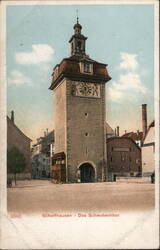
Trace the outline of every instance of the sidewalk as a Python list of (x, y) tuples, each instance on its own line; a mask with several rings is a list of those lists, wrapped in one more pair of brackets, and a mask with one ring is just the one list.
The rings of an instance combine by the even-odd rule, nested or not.
[(119, 183), (149, 183), (147, 184), (151, 183), (151, 177), (117, 177), (116, 182)]
[(51, 184), (51, 181), (49, 180), (18, 180), (17, 179), (16, 184), (15, 186), (15, 182), (13, 179), (12, 184), (12, 188), (21, 188), (30, 187), (43, 186), (47, 186)]

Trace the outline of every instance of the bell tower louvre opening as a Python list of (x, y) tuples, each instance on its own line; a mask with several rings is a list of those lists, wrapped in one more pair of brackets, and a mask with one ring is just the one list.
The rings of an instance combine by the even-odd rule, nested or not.
[(80, 172), (80, 177), (81, 183), (87, 183), (94, 182), (95, 180), (95, 171), (93, 167), (90, 163), (86, 163), (82, 164), (79, 168)]

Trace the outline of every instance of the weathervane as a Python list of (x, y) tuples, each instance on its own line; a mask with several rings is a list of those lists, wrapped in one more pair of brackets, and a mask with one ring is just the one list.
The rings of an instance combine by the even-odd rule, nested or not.
[(79, 9), (76, 10), (77, 16), (77, 25), (79, 23), (78, 10)]

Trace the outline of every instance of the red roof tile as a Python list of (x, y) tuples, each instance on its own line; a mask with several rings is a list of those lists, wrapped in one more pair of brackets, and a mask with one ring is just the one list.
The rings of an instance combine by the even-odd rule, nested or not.
[(135, 141), (142, 140), (143, 138), (143, 132), (136, 132), (138, 133), (134, 132), (130, 132), (128, 133), (124, 133), (126, 134), (122, 135), (122, 137), (126, 137), (131, 138)]

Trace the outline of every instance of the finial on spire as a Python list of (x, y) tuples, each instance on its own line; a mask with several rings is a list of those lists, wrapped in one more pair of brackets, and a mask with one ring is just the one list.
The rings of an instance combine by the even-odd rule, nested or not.
[(82, 27), (79, 23), (78, 10), (77, 8), (76, 11), (77, 16), (76, 14), (77, 19), (77, 23), (75, 24), (73, 28), (74, 28), (75, 32), (75, 34), (81, 34), (81, 31)]
[(78, 10), (79, 9), (76, 10), (77, 16), (77, 25), (79, 23)]

